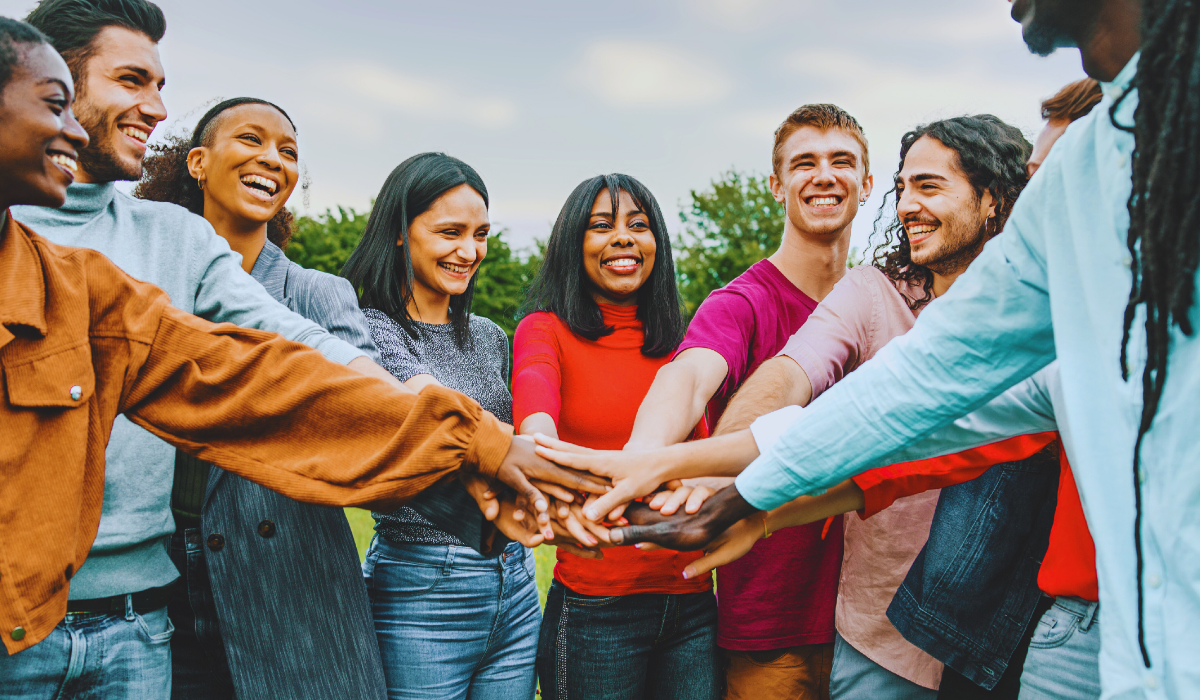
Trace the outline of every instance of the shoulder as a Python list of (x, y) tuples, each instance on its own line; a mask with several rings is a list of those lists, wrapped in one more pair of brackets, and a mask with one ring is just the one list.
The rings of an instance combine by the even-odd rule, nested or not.
[(472, 314), (469, 319), (470, 331), (473, 337), (479, 339), (488, 339), (499, 342), (502, 338), (507, 345), (507, 335), (501, 327), (489, 318)]
[(531, 313), (523, 318), (519, 323), (516, 332), (523, 335), (527, 333), (542, 333), (549, 332), (553, 333), (566, 328), (565, 324), (562, 321), (555, 313), (540, 311)]
[(372, 336), (387, 336), (391, 335), (402, 334), (403, 330), (397, 322), (385, 313), (377, 309), (371, 308), (363, 308), (362, 312)]
[(346, 297), (358, 301), (352, 283), (342, 277), (318, 270), (303, 267), (288, 258), (285, 263), (288, 273), (289, 294), (308, 296)]
[(216, 235), (211, 226), (203, 217), (188, 211), (185, 207), (172, 203), (140, 199), (118, 190), (114, 195), (114, 205), (136, 219), (152, 220), (158, 225), (169, 225), (179, 227), (181, 233), (194, 234)]

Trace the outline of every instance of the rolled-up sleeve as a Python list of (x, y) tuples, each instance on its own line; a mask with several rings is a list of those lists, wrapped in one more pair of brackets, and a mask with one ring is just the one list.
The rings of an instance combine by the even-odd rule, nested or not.
[[(911, 332), (892, 341), (873, 358), (813, 402), (768, 453), (760, 456), (736, 481), (738, 490), (755, 508), (770, 510), (800, 495), (817, 493), (864, 470), (887, 463), (888, 457), (981, 406), (1055, 359), (1043, 250), (1022, 233), (1020, 200), (1005, 232), (988, 243), (983, 252), (945, 295), (928, 305)], [(974, 446), (967, 444), (946, 451), (956, 451)]]
[(227, 325), (215, 326), (165, 305), (152, 343), (145, 347), (122, 393), (122, 410), (131, 420), (177, 448), (297, 500), (328, 505), (368, 505), (391, 510), (464, 464), (477, 465), (481, 474), (494, 476), (510, 445), (511, 429), (463, 394), (433, 385), (414, 395), (325, 360), (319, 353), (271, 334)]

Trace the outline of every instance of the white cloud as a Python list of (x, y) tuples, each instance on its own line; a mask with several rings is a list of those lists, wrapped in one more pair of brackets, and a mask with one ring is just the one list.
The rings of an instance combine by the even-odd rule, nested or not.
[(726, 74), (708, 61), (685, 51), (656, 44), (650, 41), (600, 40), (587, 45), (580, 60), (568, 78), (601, 97), (619, 104), (649, 107), (681, 107), (709, 104), (727, 95), (732, 84)]
[(491, 129), (507, 127), (515, 122), (518, 112), (516, 104), (507, 98), (483, 94), (474, 94), (465, 89), (401, 72), (374, 62), (362, 61), (343, 61), (319, 66), (314, 72), (316, 85), (328, 85), (331, 92), (346, 92), (413, 116), (448, 120)]
[(743, 31), (757, 28), (777, 13), (781, 0), (681, 0), (681, 6), (686, 11), (693, 12), (714, 25), (722, 28)]

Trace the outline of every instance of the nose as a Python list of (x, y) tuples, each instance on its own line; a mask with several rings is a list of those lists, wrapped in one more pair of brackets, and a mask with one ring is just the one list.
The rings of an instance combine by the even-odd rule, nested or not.
[(831, 163), (822, 160), (813, 171), (811, 178), (813, 184), (829, 186), (836, 184), (836, 179), (834, 175), (834, 170)]
[(461, 236), (458, 240), (456, 251), (462, 261), (469, 264), (474, 263), (477, 257), (477, 249), (473, 237), (469, 236)]
[(897, 204), (897, 214), (902, 221), (908, 216), (914, 215), (920, 212), (921, 207), (914, 196), (910, 194), (910, 190), (907, 189), (901, 192)]
[(76, 119), (72, 109), (67, 109), (65, 113), (65, 118), (63, 123), (62, 134), (71, 144), (75, 149), (80, 150), (86, 148), (90, 140), (88, 135)]
[(161, 93), (156, 85), (150, 85), (145, 92), (145, 97), (139, 106), (139, 111), (145, 120), (152, 129), (160, 122), (166, 119), (168, 113), (164, 103), (161, 97)]
[(277, 149), (268, 147), (263, 149), (262, 153), (258, 156), (257, 161), (261, 164), (272, 170), (279, 170), (282, 166), (282, 162)]
[(610, 245), (620, 248), (627, 248), (635, 245), (635, 240), (627, 225), (621, 224), (614, 228), (613, 236), (610, 241)]

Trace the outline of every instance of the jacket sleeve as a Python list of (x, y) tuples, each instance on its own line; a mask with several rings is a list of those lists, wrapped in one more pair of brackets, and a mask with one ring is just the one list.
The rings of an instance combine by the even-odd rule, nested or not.
[(852, 477), (852, 481), (864, 492), (864, 508), (858, 511), (861, 517), (868, 518), (885, 509), (900, 498), (969, 481), (981, 475), (994, 465), (1026, 459), (1043, 449), (1057, 438), (1057, 432), (1047, 432), (1039, 434), (1020, 436), (954, 454), (880, 467)]
[(325, 360), (319, 353), (269, 333), (224, 325), (213, 325), (163, 304), (152, 340), (134, 357), (122, 394), (121, 409), (134, 422), (183, 451), (295, 499), (325, 505), (371, 505), (381, 509), (393, 509), (464, 464), (477, 466), (481, 474), (493, 477), (509, 447), (512, 432), (467, 396), (442, 387), (430, 386), (417, 395), (400, 392), (385, 383)]

